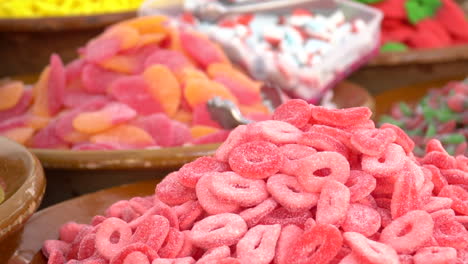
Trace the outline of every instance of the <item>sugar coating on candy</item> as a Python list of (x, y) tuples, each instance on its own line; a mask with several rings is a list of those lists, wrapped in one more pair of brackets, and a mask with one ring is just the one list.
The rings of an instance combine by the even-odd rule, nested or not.
[(341, 227), (345, 232), (356, 232), (368, 237), (372, 236), (374, 234), (380, 229), (381, 225), (381, 219), (380, 214), (376, 210), (371, 207), (365, 205), (359, 204), (351, 204), (347, 212), (346, 217)]
[(362, 123), (369, 119), (372, 114), (368, 108), (363, 107), (359, 107), (343, 109), (328, 109), (324, 107), (317, 106), (312, 108), (312, 117), (316, 120), (326, 125), (338, 127), (344, 127)]
[(161, 183), (156, 186), (156, 193), (161, 201), (169, 205), (178, 205), (186, 202), (192, 200), (196, 199), (196, 195), (194, 190), (190, 188), (186, 187), (179, 182), (179, 178), (180, 174), (177, 172), (173, 172), (166, 176), (161, 182)]
[(277, 243), (281, 230), (281, 226), (277, 224), (278, 225), (265, 226), (267, 225), (258, 225), (251, 228), (237, 244), (236, 249), (237, 258), (244, 262), (253, 262), (261, 264), (269, 264), (273, 259), (275, 254), (275, 250)]
[(204, 210), (209, 214), (214, 215), (222, 213), (228, 213), (237, 212), (241, 207), (235, 202), (230, 202), (224, 201), (219, 197), (218, 197), (212, 192), (210, 187), (211, 183), (211, 179), (214, 175), (210, 173), (207, 173), (198, 180), (196, 187), (196, 194), (199, 201)]
[(246, 130), (247, 132), (247, 126), (243, 125), (240, 125), (233, 130), (232, 130), (228, 137), (221, 145), (216, 151), (214, 155), (215, 158), (221, 161), (227, 162), (229, 157), (229, 155), (233, 148), (234, 148), (238, 145), (245, 140)]
[[(120, 219), (116, 218), (108, 218), (100, 225), (96, 233), (96, 248), (100, 254), (108, 259), (112, 259), (122, 248), (130, 243), (131, 235), (131, 230), (127, 223)], [(119, 235), (117, 241), (111, 241), (112, 235), (117, 231)]]
[(238, 215), (230, 213), (224, 213), (220, 214), (207, 217), (195, 224), (191, 231), (190, 237), (194, 245), (207, 249), (225, 245), (230, 246), (236, 244), (247, 231), (247, 226), (244, 220)]
[(305, 126), (309, 121), (312, 115), (310, 109), (310, 105), (303, 100), (291, 99), (277, 108), (276, 108), (272, 118), (276, 120), (287, 122), (295, 126), (296, 127), (301, 128)]
[(295, 143), (299, 138), (301, 134), (300, 130), (294, 126), (288, 123), (282, 121), (270, 120), (249, 124), (249, 136), (260, 139), (261, 140), (265, 140), (277, 144), (282, 144)]
[(266, 216), (273, 212), (278, 205), (278, 203), (272, 198), (268, 198), (261, 203), (257, 205), (254, 207), (246, 209), (245, 210), (240, 212), (239, 214), (245, 221), (248, 227), (250, 227), (254, 226)]
[(284, 157), (283, 167), (279, 170), (283, 173), (290, 175), (294, 175), (295, 171), (296, 171), (301, 159), (305, 158), (317, 152), (314, 148), (298, 144), (286, 144), (279, 147), (280, 152)]
[(324, 185), (321, 191), (317, 205), (316, 220), (318, 224), (323, 224), (340, 225), (345, 218), (350, 205), (350, 192), (348, 188), (343, 184), (333, 180), (328, 180)]
[(308, 210), (315, 206), (317, 203), (319, 195), (318, 194), (305, 192), (305, 191), (300, 185), (295, 177), (282, 174), (276, 174), (268, 179), (266, 187), (271, 195), (278, 203), (291, 212), (298, 211)]
[(213, 173), (210, 189), (213, 194), (223, 200), (237, 203), (243, 207), (250, 207), (259, 204), (269, 197), (265, 182), (262, 180), (247, 179), (233, 172), (222, 172), (220, 173)]
[(228, 169), (227, 165), (223, 162), (218, 161), (211, 157), (201, 157), (190, 163), (184, 165), (178, 172), (179, 176), (180, 183), (185, 186), (191, 188), (195, 188), (199, 179), (207, 173), (210, 172), (222, 172)]
[(238, 146), (231, 151), (229, 155), (229, 164), (232, 170), (245, 177), (256, 179), (263, 179), (277, 173), (282, 165), (284, 157), (279, 152), (277, 146), (266, 141), (254, 141), (245, 143)]
[(378, 156), (382, 154), (386, 149), (388, 145), (395, 141), (397, 136), (395, 132), (391, 129), (377, 129), (379, 130), (371, 129), (367, 130), (363, 129), (353, 134), (351, 138), (351, 143), (356, 149), (365, 154), (371, 156)]
[(369, 195), (375, 189), (376, 185), (376, 179), (372, 175), (367, 173), (363, 171), (355, 170), (351, 170), (350, 175), (348, 179), (345, 184), (349, 188), (350, 194), (350, 202), (356, 202), (361, 200)]
[(446, 247), (426, 247), (418, 250), (414, 257), (414, 264), (435, 263), (433, 264), (440, 263), (454, 263), (457, 258), (457, 252), (454, 248)]
[(344, 241), (350, 246), (353, 251), (353, 254), (362, 258), (370, 263), (395, 264), (399, 263), (397, 252), (393, 248), (388, 245), (371, 240), (367, 238), (363, 235), (359, 233), (355, 232), (345, 232), (343, 235)]
[(297, 175), (298, 181), (305, 190), (309, 192), (319, 192), (327, 180), (334, 180), (338, 182), (345, 183), (349, 176), (350, 171), (349, 164), (345, 157), (335, 152), (327, 151), (323, 151), (309, 156), (301, 160), (295, 173)]
[(288, 257), (286, 263), (310, 263), (325, 264), (330, 262), (337, 254), (342, 246), (343, 240), (341, 233), (336, 227), (329, 225), (318, 224), (311, 229), (310, 231), (304, 232), (292, 246)]
[[(467, 258), (468, 236), (468, 217), (465, 213), (467, 188), (463, 158), (455, 158), (449, 169), (444, 162), (439, 162), (428, 156), (429, 163), (421, 164), (424, 158), (407, 153), (397, 139), (387, 145), (384, 151), (378, 155), (371, 154), (368, 150), (356, 148), (349, 139), (365, 130), (383, 131), (373, 127), (372, 122), (360, 121), (345, 127), (327, 125), (312, 118), (305, 127), (294, 132), (300, 135), (291, 142), (277, 138), (285, 136), (278, 129), (265, 133), (264, 129), (275, 123), (259, 123), (240, 126), (216, 156), (200, 158), (167, 176), (156, 186), (154, 195), (115, 202), (102, 216), (95, 216), (90, 225), (68, 224), (61, 231), (59, 243), (47, 242), (43, 249), (50, 262), (71, 263), (172, 263), (209, 264), (274, 263), (278, 264), (303, 263), (376, 263), (465, 263)], [(255, 176), (242, 174), (239, 170), (237, 159), (251, 162), (249, 170), (270, 155), (279, 155), (282, 162), (274, 163), (275, 170), (270, 172), (258, 171)], [(436, 152), (449, 157), (438, 141), (432, 141), (428, 153)], [(126, 142), (119, 138), (96, 144), (117, 148)], [(28, 116), (11, 123), (10, 127), (21, 126), (31, 121)], [(142, 117), (136, 117), (131, 126), (142, 129), (138, 124)], [(242, 151), (238, 149), (250, 145), (251, 149)], [(278, 125), (291, 124), (275, 120)], [(125, 133), (138, 138), (138, 133)], [(155, 114), (167, 118), (165, 112)]]
[(380, 237), (380, 241), (393, 247), (398, 253), (412, 253), (420, 248), (431, 236), (434, 229), (434, 222), (430, 214), (421, 210), (415, 210), (409, 212), (395, 220), (382, 230)]

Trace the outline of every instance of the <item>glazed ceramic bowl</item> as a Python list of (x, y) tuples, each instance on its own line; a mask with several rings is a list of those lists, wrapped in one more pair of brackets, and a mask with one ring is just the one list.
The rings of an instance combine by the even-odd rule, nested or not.
[(39, 206), (45, 191), (46, 182), (44, 176), (43, 170), (37, 158), (22, 146), (5, 138), (0, 137), (0, 177), (6, 183), (5, 200), (0, 205), (0, 263), (5, 263), (12, 254), (18, 243), (24, 224), (36, 210)]

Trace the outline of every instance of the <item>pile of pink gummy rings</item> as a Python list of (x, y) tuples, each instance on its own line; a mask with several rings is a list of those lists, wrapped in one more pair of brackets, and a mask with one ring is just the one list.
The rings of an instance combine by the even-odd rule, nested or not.
[(49, 264), (136, 264), (242, 264), (246, 263), (259, 264), (369, 264), (457, 264), (468, 263), (468, 157), (448, 155), (437, 140), (428, 142), (425, 157), (415, 157), (412, 153), (414, 144), (408, 136), (396, 126), (385, 124), (378, 129), (370, 119), (371, 113), (367, 108), (332, 109), (311, 105), (301, 100), (290, 100), (275, 110), (272, 120), (238, 126), (212, 157), (203, 157), (185, 165), (178, 171), (170, 174), (156, 186), (155, 195), (116, 202), (103, 215), (95, 216), (89, 225), (70, 222), (61, 227), (59, 240), (47, 240), (42, 247)]

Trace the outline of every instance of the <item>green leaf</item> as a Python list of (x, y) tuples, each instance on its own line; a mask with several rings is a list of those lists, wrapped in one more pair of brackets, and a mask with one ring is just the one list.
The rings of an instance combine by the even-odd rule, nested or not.
[(464, 135), (460, 134), (452, 134), (445, 136), (441, 138), (441, 142), (445, 144), (455, 144), (457, 145), (462, 143), (465, 142), (465, 138)]
[(405, 7), (408, 18), (408, 19), (412, 24), (416, 24), (422, 20), (429, 17), (433, 17), (440, 6), (441, 4), (440, 0), (407, 0), (405, 3)]
[(404, 102), (400, 102), (399, 105), (400, 110), (404, 115), (408, 117), (412, 116), (413, 112), (409, 106)]
[(406, 51), (409, 49), (408, 46), (403, 43), (399, 42), (387, 42), (381, 46), (380, 51), (383, 52), (401, 52)]
[(427, 138), (432, 138), (436, 135), (437, 131), (435, 124), (432, 122), (431, 121), (428, 125), (425, 136)]

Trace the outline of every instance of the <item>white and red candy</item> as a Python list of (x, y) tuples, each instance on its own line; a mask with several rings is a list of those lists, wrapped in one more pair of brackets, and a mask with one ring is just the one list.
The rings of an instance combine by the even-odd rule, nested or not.
[[(307, 100), (323, 96), (325, 90), (333, 80), (337, 78), (353, 64), (372, 52), (378, 46), (369, 25), (360, 18), (352, 19), (347, 19), (342, 11), (338, 9), (328, 15), (317, 14), (307, 9), (296, 9), (288, 13), (281, 15), (270, 13), (246, 14), (228, 17), (214, 24), (198, 21), (194, 18), (184, 20), (199, 30), (205, 33), (222, 45), (233, 60), (240, 65), (244, 66), (255, 79), (280, 83), (282, 87), (296, 98), (302, 98)], [(184, 2), (188, 10), (211, 0), (190, 0)], [(336, 56), (340, 53), (344, 56)]]
[(272, 120), (236, 127), (213, 157), (202, 157), (170, 174), (158, 184), (154, 196), (138, 197), (118, 202), (109, 207), (103, 216), (95, 216), (90, 225), (69, 222), (61, 227), (59, 240), (47, 240), (42, 249), (50, 264), (106, 263), (115, 264), (194, 264), (227, 263), (284, 264), (347, 264), (351, 263), (374, 264), (468, 264), (468, 160), (466, 156), (450, 157), (443, 149), (428, 147), (427, 153), (438, 152), (446, 159), (439, 161), (416, 157), (411, 153), (414, 143), (397, 127), (376, 128), (370, 119), (371, 113), (368, 108), (354, 108), (334, 110), (308, 104), (304, 101), (295, 99), (287, 102), (277, 109)]

